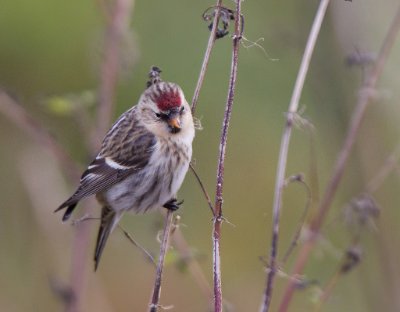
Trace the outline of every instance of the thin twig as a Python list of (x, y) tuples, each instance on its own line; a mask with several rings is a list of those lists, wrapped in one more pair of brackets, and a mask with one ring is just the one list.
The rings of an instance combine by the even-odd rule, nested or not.
[[(322, 225), (326, 215), (332, 203), (333, 198), (343, 175), (345, 167), (354, 144), (364, 116), (367, 107), (372, 97), (378, 80), (382, 74), (384, 66), (390, 51), (394, 43), (400, 28), (400, 7), (399, 7), (385, 38), (382, 45), (376, 62), (369, 73), (359, 93), (358, 100), (350, 123), (350, 127), (339, 155), (334, 168), (333, 173), (320, 204), (318, 212), (311, 222), (310, 229), (310, 235), (300, 251), (299, 255), (294, 265), (293, 274), (301, 274), (304, 268), (311, 251), (316, 243), (319, 231)], [(280, 312), (287, 311), (289, 305), (296, 287), (294, 283), (289, 281), (279, 308)]]
[(223, 199), (224, 168), (228, 130), (232, 109), (235, 91), (238, 63), (238, 55), (241, 37), (241, 0), (236, 0), (235, 25), (235, 33), (233, 39), (231, 69), (228, 92), (221, 134), (217, 172), (216, 186), (216, 190), (214, 214), (213, 232), (212, 236), (213, 240), (213, 269), (214, 291), (214, 312), (221, 312), (223, 305), (221, 281), (220, 258), (220, 249), (221, 227), (223, 219), (222, 207)]
[(336, 271), (330, 279), (322, 290), (321, 294), (319, 295), (319, 299), (314, 308), (314, 312), (320, 312), (322, 309), (324, 304), (328, 301), (332, 294), (340, 278), (352, 271), (359, 265), (362, 259), (362, 250), (358, 243), (358, 239), (355, 239), (352, 246), (349, 247), (344, 254), (342, 259)]
[(195, 176), (197, 181), (198, 181), (200, 188), (201, 188), (207, 202), (211, 211), (215, 218), (214, 212), (214, 208), (211, 202), (210, 196), (209, 196), (207, 191), (206, 191), (205, 187), (196, 171), (191, 163), (190, 164), (190, 168)]
[(294, 181), (299, 182), (305, 187), (307, 197), (305, 205), (296, 230), (294, 234), (290, 244), (281, 261), (281, 266), (283, 266), (286, 262), (296, 246), (297, 246), (299, 237), (300, 237), (302, 229), (306, 221), (310, 205), (311, 205), (312, 199), (311, 189), (310, 188), (304, 180), (302, 176), (303, 175), (296, 175), (296, 176), (291, 177), (290, 182)]
[[(210, 32), (209, 38), (205, 54), (192, 100), (191, 105), (192, 114), (194, 115), (200, 93), (203, 83), (210, 57), (216, 38), (216, 33), (218, 25), (220, 7), (222, 3), (222, 0), (217, 0), (216, 5), (216, 9), (212, 28)], [(212, 296), (211, 288), (198, 263), (193, 258), (188, 265), (191, 273), (200, 288), (207, 297)], [(190, 248), (180, 229), (178, 227), (173, 236), (174, 245), (179, 253), (184, 259), (190, 252)], [(205, 196), (211, 210), (214, 213), (210, 198), (205, 188), (196, 172), (190, 163), (190, 166)], [(157, 309), (157, 306), (152, 308)], [(170, 222), (172, 222), (172, 218)]]
[(101, 139), (106, 132), (110, 124), (112, 115), (115, 91), (117, 83), (120, 68), (119, 64), (121, 43), (129, 27), (130, 19), (132, 12), (133, 0), (114, 0), (111, 16), (106, 32), (106, 36), (104, 46), (104, 58), (101, 67), (98, 110), (97, 123), (97, 136)]
[(286, 168), (288, 156), (288, 152), (294, 117), (298, 110), (299, 102), (302, 91), (315, 45), (328, 4), (330, 0), (321, 0), (309, 35), (298, 74), (289, 106), (285, 128), (282, 136), (277, 169), (273, 207), (273, 220), (271, 246), (270, 252), (269, 267), (263, 301), (259, 311), (264, 312), (268, 312), (272, 297), (274, 278), (277, 271), (277, 258), (278, 250), (279, 230), (280, 214), (282, 203), (282, 193), (284, 185)]
[(222, 4), (222, 0), (217, 0), (215, 8), (215, 14), (213, 22), (213, 26), (211, 30), (206, 51), (204, 56), (202, 65), (201, 69), (196, 86), (192, 100), (191, 106), (192, 114), (194, 115), (196, 108), (200, 92), (206, 72), (210, 57), (216, 38), (216, 34), (220, 13), (220, 8)]
[[(118, 228), (122, 231), (125, 236), (134, 246), (138, 248), (149, 261), (156, 266), (156, 263), (153, 257), (143, 246), (139, 244), (127, 230), (120, 224), (118, 224)], [(92, 217), (89, 215), (85, 215), (77, 219), (73, 220), (72, 225), (76, 226), (83, 222), (95, 220), (100, 220), (100, 218), (98, 217)]]
[(159, 307), (159, 302), (161, 289), (163, 269), (164, 265), (165, 258), (169, 245), (169, 239), (172, 226), (173, 216), (173, 212), (170, 210), (168, 210), (165, 219), (162, 242), (161, 241), (159, 260), (157, 266), (156, 276), (153, 291), (151, 302), (149, 306), (149, 312), (157, 312)]
[(145, 257), (146, 258), (155, 266), (156, 266), (156, 263), (152, 255), (141, 245), (137, 242), (136, 241), (129, 232), (124, 229), (121, 225), (118, 225), (118, 226), (131, 243), (140, 250)]

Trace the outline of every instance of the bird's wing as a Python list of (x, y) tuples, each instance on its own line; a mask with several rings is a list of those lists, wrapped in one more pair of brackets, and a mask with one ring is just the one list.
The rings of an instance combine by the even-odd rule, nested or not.
[(130, 110), (119, 118), (107, 134), (103, 142), (101, 150), (98, 155), (88, 167), (81, 177), (80, 184), (75, 193), (56, 210), (56, 211), (69, 206), (63, 220), (67, 220), (78, 201), (85, 197), (104, 191), (133, 173), (145, 167), (149, 161), (156, 142), (155, 136), (141, 125), (137, 120), (134, 110)]

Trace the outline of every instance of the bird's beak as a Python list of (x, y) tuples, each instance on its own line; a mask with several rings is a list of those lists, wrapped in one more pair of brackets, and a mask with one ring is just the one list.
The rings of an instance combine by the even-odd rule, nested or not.
[(181, 122), (179, 116), (171, 116), (173, 117), (169, 118), (167, 122), (169, 127), (171, 130), (171, 132), (176, 133), (180, 131), (181, 129)]

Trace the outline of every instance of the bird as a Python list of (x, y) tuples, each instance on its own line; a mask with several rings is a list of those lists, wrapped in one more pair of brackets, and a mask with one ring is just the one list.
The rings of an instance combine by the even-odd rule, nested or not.
[(140, 97), (138, 103), (121, 115), (104, 137), (99, 153), (82, 174), (79, 185), (74, 194), (58, 207), (55, 212), (66, 209), (62, 218), (63, 222), (68, 220), (78, 203), (83, 199), (94, 194), (102, 207), (100, 226), (98, 232), (94, 257), (96, 271), (108, 237), (118, 224), (125, 211), (138, 214), (165, 208), (172, 210), (177, 210), (183, 201), (178, 201), (176, 197), (188, 170), (192, 155), (192, 144), (195, 134), (195, 129), (192, 114), (188, 103), (180, 86), (174, 83), (162, 81), (158, 74), (162, 71), (154, 66), (149, 75), (150, 79), (147, 83), (147, 87)]

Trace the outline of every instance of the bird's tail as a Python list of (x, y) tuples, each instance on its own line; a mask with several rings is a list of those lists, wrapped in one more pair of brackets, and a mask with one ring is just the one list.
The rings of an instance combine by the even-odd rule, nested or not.
[(64, 222), (68, 220), (78, 203), (79, 202), (75, 200), (74, 201), (72, 197), (58, 207), (54, 212), (57, 212), (65, 208), (67, 208), (62, 218), (63, 223)]
[(102, 208), (101, 222), (98, 233), (96, 245), (94, 258), (95, 264), (95, 271), (97, 270), (102, 253), (108, 238), (110, 234), (114, 229), (117, 225), (119, 221), (122, 216), (122, 213), (118, 213), (111, 209), (107, 205)]

